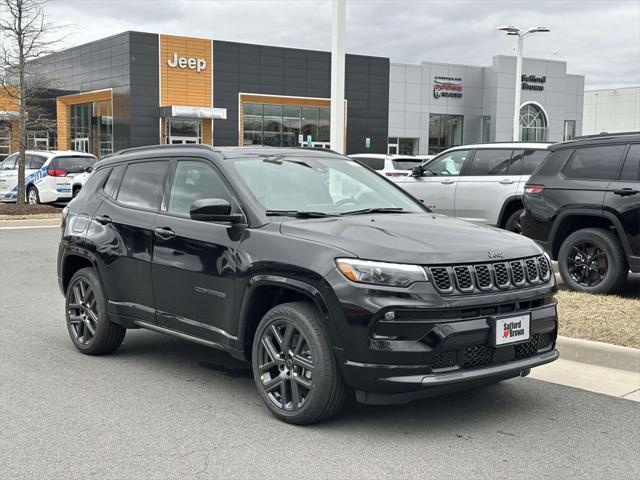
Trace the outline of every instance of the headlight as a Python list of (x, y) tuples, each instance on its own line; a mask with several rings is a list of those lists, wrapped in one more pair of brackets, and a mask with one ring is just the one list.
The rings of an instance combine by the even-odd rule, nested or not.
[(401, 287), (406, 287), (417, 281), (428, 281), (425, 270), (421, 267), (416, 265), (400, 264), (369, 261), (356, 259), (336, 258), (336, 264), (338, 268), (345, 277), (355, 282), (379, 285)]

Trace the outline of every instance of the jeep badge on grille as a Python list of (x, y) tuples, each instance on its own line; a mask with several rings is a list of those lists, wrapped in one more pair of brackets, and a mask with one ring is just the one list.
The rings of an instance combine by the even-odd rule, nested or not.
[(492, 250), (488, 251), (488, 257), (491, 258), (500, 258), (500, 259), (504, 258), (504, 252), (500, 251), (495, 251)]

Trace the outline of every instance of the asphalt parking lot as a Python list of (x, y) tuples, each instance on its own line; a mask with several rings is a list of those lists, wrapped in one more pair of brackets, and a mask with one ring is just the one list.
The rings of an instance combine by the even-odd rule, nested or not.
[(262, 405), (247, 368), (224, 353), (151, 332), (130, 330), (120, 350), (111, 356), (90, 357), (79, 354), (69, 341), (64, 323), (63, 300), (56, 283), (57, 227), (0, 231), (0, 478), (145, 478), (390, 478), (639, 478), (640, 403), (528, 379), (515, 379), (490, 387), (397, 407), (350, 406), (332, 421), (309, 427), (293, 427), (276, 421)]

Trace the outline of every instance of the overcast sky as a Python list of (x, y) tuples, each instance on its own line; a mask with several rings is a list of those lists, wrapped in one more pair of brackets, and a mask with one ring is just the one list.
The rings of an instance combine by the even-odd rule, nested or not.
[[(498, 25), (512, 24), (524, 27), (535, 25), (549, 26), (551, 32), (528, 36), (525, 41), (525, 56), (568, 61), (568, 73), (585, 74), (587, 89), (640, 85), (640, 0), (538, 0), (534, 1), (506, 0), (453, 0), (443, 1), (421, 0), (347, 0), (346, 52), (390, 57), (392, 62), (420, 63), (424, 60), (479, 65), (489, 65), (494, 54), (513, 54), (516, 40), (495, 29)], [(47, 8), (48, 19), (54, 22), (71, 26), (65, 45), (76, 45), (128, 30), (173, 34), (242, 42), (322, 50), (330, 50), (331, 0), (310, 1), (304, 0), (275, 1), (269, 0), (200, 0), (196, 1), (164, 0), (51, 0)]]

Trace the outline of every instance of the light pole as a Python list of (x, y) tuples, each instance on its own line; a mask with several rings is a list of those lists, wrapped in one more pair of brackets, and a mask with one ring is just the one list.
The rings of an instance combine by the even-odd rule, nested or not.
[(523, 46), (523, 37), (530, 33), (543, 32), (550, 32), (549, 28), (541, 26), (535, 27), (531, 27), (526, 30), (522, 30), (516, 26), (508, 26), (498, 27), (498, 30), (507, 32), (507, 35), (517, 35), (518, 37), (516, 64), (515, 95), (515, 99), (513, 125), (513, 141), (519, 141), (519, 118), (521, 98), (521, 84), (522, 68)]
[(340, 153), (345, 153), (344, 148), (344, 125), (345, 121), (344, 116), (345, 111), (344, 104), (345, 72), (345, 51), (344, 42), (345, 32), (346, 0), (333, 0), (332, 23), (332, 39), (331, 62), (331, 98), (330, 121), (330, 141), (331, 149)]

